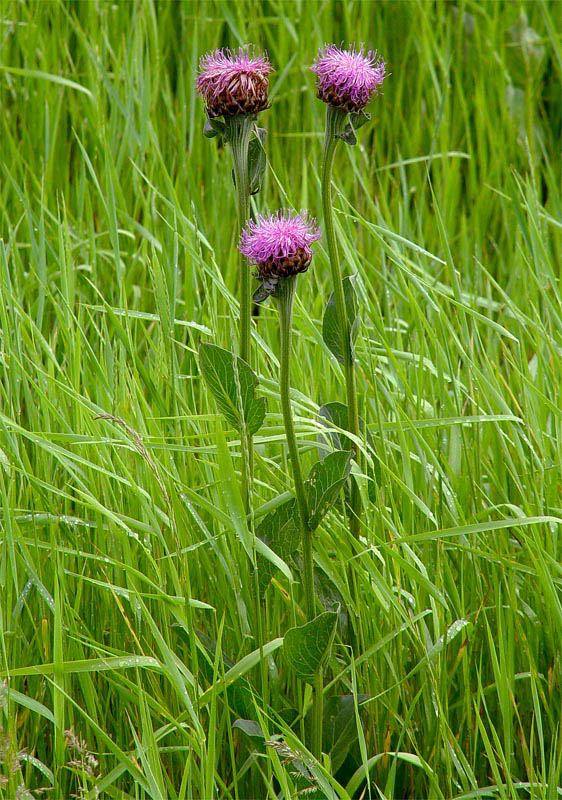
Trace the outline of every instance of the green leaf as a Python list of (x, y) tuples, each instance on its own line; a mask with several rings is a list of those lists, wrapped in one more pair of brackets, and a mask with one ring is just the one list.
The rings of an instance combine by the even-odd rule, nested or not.
[(362, 111), (357, 113), (350, 113), (348, 122), (343, 132), (335, 135), (347, 144), (352, 146), (357, 143), (355, 132), (357, 130), (365, 124), (371, 119), (371, 115), (367, 112)]
[[(248, 160), (247, 164), (249, 189), (251, 195), (255, 195), (260, 191), (263, 177), (266, 169), (267, 161), (266, 153), (264, 147), (267, 131), (262, 128), (256, 128), (256, 135), (251, 138), (248, 145)], [(236, 187), (236, 174), (232, 168), (231, 175), (234, 186)]]
[[(315, 593), (322, 606), (325, 611), (336, 611), (338, 614), (338, 624), (340, 633), (343, 639), (347, 639), (349, 628), (349, 612), (346, 606), (344, 598), (327, 570), (331, 566), (331, 562), (324, 563), (322, 558), (316, 564), (314, 575)], [(299, 557), (296, 562), (300, 565), (301, 561)]]
[(226, 688), (226, 696), (230, 707), (236, 714), (243, 715), (247, 715), (255, 713), (255, 694), (251, 685), (246, 678), (240, 678)]
[(206, 138), (215, 138), (213, 137), (224, 135), (226, 130), (226, 127), (224, 123), (218, 119), (214, 118), (207, 118), (204, 125), (203, 133)]
[(337, 133), (335, 137), (339, 138), (347, 144), (353, 146), (357, 143), (357, 139), (352, 125), (349, 122), (341, 133)]
[(265, 397), (255, 398), (255, 388), (258, 384), (258, 378), (248, 364), (239, 357), (230, 352), (210, 343), (203, 343), (199, 351), (201, 372), (221, 411), (229, 423), (241, 433), (246, 429), (252, 435), (256, 433), (263, 423), (266, 410)]
[(287, 661), (298, 677), (302, 680), (312, 683), (316, 673), (329, 657), (332, 643), (335, 635), (337, 624), (337, 612), (325, 612), (304, 625), (288, 629), (284, 639), (284, 648)]
[(269, 297), (275, 294), (279, 279), (275, 275), (262, 279), (262, 283), (256, 290), (253, 295), (253, 303), (259, 304), (264, 302), (269, 299)]
[[(330, 754), (332, 770), (335, 774), (344, 761), (350, 749), (358, 739), (357, 723), (355, 715), (354, 698), (350, 693), (345, 695), (335, 695), (328, 698), (324, 703), (323, 722), (323, 750)], [(358, 704), (364, 703), (371, 696), (364, 694), (358, 694), (357, 699)]]
[[(353, 797), (366, 779), (371, 769), (384, 758), (390, 757), (395, 760), (401, 760), (412, 765), (423, 769), (428, 776), (433, 777), (434, 773), (430, 766), (422, 759), (413, 753), (403, 752), (389, 751), (387, 752), (379, 753), (369, 759), (359, 767), (348, 782), (346, 788), (349, 797)], [(479, 797), (483, 796), (480, 789), (458, 797), (462, 797), (466, 799)]]
[(249, 559), (253, 561), (253, 538), (248, 526), (242, 498), (241, 496), (239, 480), (235, 472), (231, 456), (222, 427), (217, 421), (216, 431), (218, 464), (220, 477), (221, 495), (220, 502), (224, 511), (229, 515), (233, 529), (241, 542)]
[(371, 115), (369, 112), (361, 111), (360, 112), (354, 113), (355, 112), (350, 113), (349, 118), (351, 124), (354, 130), (357, 130), (371, 120)]
[(259, 192), (261, 187), (263, 176), (265, 172), (267, 160), (265, 150), (263, 145), (265, 141), (266, 133), (265, 129), (258, 128), (258, 136), (252, 138), (249, 143), (248, 152), (248, 172), (250, 192), (253, 195)]
[(29, 709), (34, 713), (41, 715), (51, 723), (54, 725), (55, 721), (52, 711), (38, 701), (27, 695), (10, 688), (9, 693), (10, 701), (18, 704)]
[[(340, 363), (344, 364), (344, 353), (342, 347), (342, 338), (338, 321), (335, 299), (333, 292), (327, 304), (323, 320), (323, 339), (328, 348)], [(344, 296), (349, 328), (349, 346), (352, 357), (354, 353), (354, 345), (359, 331), (360, 319), (357, 300), (352, 277), (348, 276), (343, 279)]]
[(346, 450), (340, 450), (331, 453), (313, 466), (306, 484), (308, 497), (309, 519), (309, 524), (312, 531), (316, 529), (323, 518), (337, 499), (338, 495), (350, 473), (351, 465), (351, 452)]
[[(248, 718), (255, 713), (255, 694), (246, 678), (242, 676), (226, 687), (226, 693), (228, 704), (234, 713), (243, 718)], [(197, 635), (206, 653), (198, 661), (199, 668), (204, 678), (212, 685), (215, 678), (213, 666), (217, 653), (217, 642), (201, 631), (197, 631)], [(186, 645), (190, 646), (190, 640), (187, 632), (183, 627), (172, 624), (182, 638)], [(225, 667), (230, 671), (234, 666), (234, 661), (226, 654), (221, 651), (221, 658)]]
[[(255, 533), (256, 537), (267, 545), (270, 550), (286, 561), (298, 547), (300, 543), (300, 529), (298, 517), (298, 511), (295, 498), (291, 498), (266, 515), (257, 527)], [(257, 563), (260, 592), (264, 593), (271, 579), (277, 570), (276, 565), (262, 553), (257, 552)]]
[(265, 737), (263, 732), (258, 722), (251, 719), (244, 719), (238, 718), (232, 725), (233, 728), (238, 728), (244, 732), (249, 738), (263, 740)]
[[(250, 434), (253, 435), (261, 428), (266, 414), (266, 399), (262, 396), (257, 398), (252, 396), (251, 401), (248, 405), (248, 409), (247, 414), (245, 414), (247, 427)], [(241, 364), (246, 364), (239, 357), (238, 360)]]
[[(343, 430), (347, 430), (348, 418), (347, 406), (340, 402), (334, 401), (321, 406), (318, 412), (320, 422), (326, 424), (327, 428), (334, 426)], [(317, 438), (319, 443), (325, 444), (339, 450), (354, 450), (354, 444), (348, 436), (338, 431), (326, 431), (326, 433), (320, 433)], [(376, 488), (380, 480), (380, 474), (376, 471), (377, 461), (374, 467), (368, 464), (366, 468), (366, 473), (370, 479), (368, 483), (368, 496), (373, 503), (376, 499)], [(366, 433), (367, 441), (370, 447), (374, 449), (374, 440), (370, 430), (366, 430), (363, 418), (359, 416), (359, 429), (362, 436)], [(326, 458), (326, 448), (318, 447), (319, 459)], [(349, 498), (348, 484), (344, 488), (347, 502)], [(355, 480), (354, 476), (350, 475), (350, 481)]]
[(62, 76), (41, 71), (4, 65), (0, 65), (0, 70), (12, 74), (24, 77), (34, 78), (49, 81), (65, 87), (71, 88), (85, 94), (91, 99), (93, 99), (93, 94), (88, 88), (76, 82)]
[[(328, 427), (334, 426), (343, 430), (347, 430), (348, 422), (348, 413), (347, 406), (343, 403), (336, 401), (321, 406), (318, 413), (320, 423), (324, 424)], [(325, 433), (320, 433), (317, 438), (320, 443), (324, 443), (338, 450), (354, 450), (354, 443), (344, 434), (337, 431), (328, 431)], [(326, 457), (326, 452), (323, 448), (319, 448), (319, 456), (321, 459)]]
[[(256, 557), (261, 557), (270, 565), (267, 569), (270, 573), (270, 577), (265, 576), (266, 583), (264, 588), (267, 588), (271, 575), (271, 568), (274, 571), (278, 570), (282, 572), (291, 583), (293, 579), (290, 568), (280, 556), (264, 542), (257, 538), (255, 540)], [(256, 566), (259, 569), (261, 562)]]
[[(225, 673), (224, 678), (215, 683), (199, 696), (199, 707), (203, 707), (212, 700), (213, 697), (220, 694), (242, 678), (249, 672), (257, 666), (262, 658), (267, 658), (283, 645), (283, 638), (279, 637), (267, 643), (261, 648), (259, 648), (244, 656)], [(250, 718), (251, 711), (247, 709), (245, 714), (237, 710), (240, 717), (246, 718)]]

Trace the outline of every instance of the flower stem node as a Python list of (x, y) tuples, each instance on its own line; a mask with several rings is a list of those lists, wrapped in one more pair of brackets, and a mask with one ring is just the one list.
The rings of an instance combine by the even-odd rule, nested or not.
[(362, 45), (357, 51), (353, 46), (350, 50), (343, 50), (332, 44), (320, 49), (311, 69), (318, 77), (317, 84), (317, 97), (329, 105), (348, 113), (356, 113), (363, 110), (373, 94), (377, 92), (385, 77), (385, 64), (375, 51), (366, 51)]
[(226, 49), (218, 49), (202, 57), (199, 65), (200, 71), (196, 84), (197, 91), (205, 102), (209, 119), (222, 116), (226, 118), (240, 115), (257, 113), (268, 108), (268, 77), (273, 68), (266, 55), (257, 55), (246, 46), (236, 52)]

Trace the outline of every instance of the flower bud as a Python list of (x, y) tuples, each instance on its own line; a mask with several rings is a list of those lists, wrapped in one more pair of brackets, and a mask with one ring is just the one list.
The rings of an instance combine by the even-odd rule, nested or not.
[(196, 84), (197, 91), (205, 102), (209, 119), (220, 116), (229, 117), (262, 111), (268, 108), (268, 76), (272, 69), (266, 55), (258, 56), (250, 53), (249, 48), (239, 48), (237, 54), (228, 49), (214, 51), (203, 56), (200, 62), (200, 72)]
[(249, 221), (240, 238), (239, 250), (257, 266), (256, 276), (263, 281), (262, 291), (257, 292), (261, 300), (273, 293), (279, 279), (288, 278), (307, 271), (313, 254), (310, 245), (321, 237), (316, 221), (303, 212), (298, 213), (282, 210), (267, 216), (260, 215), (256, 221)]
[(365, 52), (362, 45), (358, 51), (341, 49), (332, 44), (320, 49), (311, 69), (318, 77), (317, 84), (317, 97), (326, 103), (343, 111), (356, 113), (364, 109), (373, 93), (377, 91), (385, 77), (385, 62), (372, 51)]

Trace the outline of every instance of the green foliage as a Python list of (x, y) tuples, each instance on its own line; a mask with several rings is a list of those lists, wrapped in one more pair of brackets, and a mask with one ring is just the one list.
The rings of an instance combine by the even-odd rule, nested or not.
[(315, 464), (311, 470), (306, 485), (308, 501), (309, 519), (309, 527), (314, 532), (323, 518), (335, 502), (350, 472), (351, 466), (351, 452), (342, 450), (331, 453), (323, 459)]
[(214, 138), (218, 136), (224, 136), (226, 131), (226, 127), (224, 122), (219, 118), (211, 118), (207, 117), (205, 121), (203, 129), (203, 133), (205, 137), (210, 139)]
[(355, 134), (356, 130), (362, 127), (371, 120), (371, 115), (367, 112), (361, 111), (361, 112), (349, 114), (349, 120), (343, 132), (335, 135), (347, 144), (353, 146), (357, 144), (357, 138)]
[(264, 128), (257, 128), (257, 135), (252, 137), (249, 144), (248, 153), (248, 169), (250, 192), (253, 195), (258, 193), (261, 188), (263, 179), (266, 169), (267, 160), (266, 158), (265, 143), (267, 132)]
[(246, 430), (253, 435), (260, 429), (265, 417), (265, 397), (255, 398), (255, 388), (259, 382), (257, 376), (243, 360), (231, 352), (209, 343), (201, 344), (199, 352), (201, 372), (220, 409), (229, 423), (240, 432)]
[[(329, 430), (318, 435), (318, 441), (322, 446), (328, 444), (334, 448), (346, 450), (355, 450), (354, 444), (346, 433), (348, 414), (346, 405), (337, 401), (324, 404), (318, 411), (319, 422)], [(373, 466), (371, 459), (366, 466), (366, 473), (369, 479), (367, 489), (368, 496), (371, 502), (376, 502), (376, 488), (380, 472), (377, 461)], [(371, 451), (374, 446), (374, 439), (372, 433), (365, 426), (363, 418), (359, 416), (359, 429), (362, 436), (367, 436), (367, 446)], [(349, 488), (347, 484), (344, 488), (347, 503), (349, 497)], [(320, 457), (326, 456), (324, 447), (319, 447)], [(355, 480), (354, 476), (350, 476), (351, 481)]]
[(317, 672), (324, 664), (329, 657), (336, 630), (338, 616), (337, 612), (328, 611), (319, 615), (309, 622), (297, 627), (290, 628), (286, 633), (284, 639), (284, 652), (288, 663), (299, 679), (312, 683)]
[[(336, 500), (349, 474), (351, 453), (344, 451), (330, 453), (326, 458), (314, 465), (305, 484), (308, 496), (308, 506), (310, 514), (309, 524), (311, 531), (315, 530)], [(284, 561), (288, 560), (300, 546), (302, 534), (296, 499), (292, 497), (278, 505), (261, 520), (255, 531), (256, 538), (264, 544)], [(265, 591), (278, 567), (272, 558), (258, 552), (257, 561), (258, 579), (261, 594)]]
[[(275, 553), (286, 562), (297, 549), (301, 539), (301, 533), (296, 500), (291, 498), (266, 515), (256, 528), (255, 534), (258, 539), (263, 542)], [(257, 563), (260, 591), (264, 592), (276, 571), (274, 563), (258, 553)]]
[[(338, 320), (334, 295), (331, 294), (324, 313), (322, 328), (322, 333), (325, 344), (340, 363), (344, 363), (343, 339)], [(353, 356), (355, 343), (359, 334), (360, 322), (360, 315), (357, 298), (352, 278), (346, 276), (343, 280), (345, 304), (349, 323), (349, 347)]]
[[(295, 763), (331, 797), (489, 798), (554, 800), (562, 771), (560, 648), (562, 633), (560, 503), (562, 376), (560, 89), (562, 59), (556, 2), (377, 3), (324, 3), (242, 0), (171, 3), (7, 3), (2, 4), (0, 75), (0, 645), (0, 723), (3, 746), (0, 798), (13, 800), (21, 786), (45, 797), (170, 798), (289, 798), (296, 793)], [(298, 563), (277, 569), (261, 608), (267, 667), (263, 692), (255, 608), (254, 537), (273, 504), (293, 490), (279, 410), (277, 317), (267, 304), (256, 318), (252, 364), (269, 411), (255, 438), (255, 515), (247, 520), (236, 496), (241, 454), (238, 434), (228, 430), (198, 367), (201, 340), (234, 350), (237, 320), (236, 204), (228, 148), (202, 135), (205, 111), (193, 88), (199, 55), (219, 46), (252, 42), (265, 47), (275, 68), (270, 80), (272, 106), (257, 122), (268, 128), (267, 165), (253, 211), (306, 207), (322, 221), (318, 178), (325, 111), (308, 68), (319, 44), (370, 41), (387, 61), (389, 75), (354, 148), (338, 145), (333, 175), (338, 245), (361, 302), (361, 330), (355, 342), (364, 463), (377, 474), (371, 501), (362, 476), (363, 523), (360, 543), (350, 540), (346, 516), (336, 503), (315, 534), (316, 575), (326, 574), (344, 602), (361, 646), (351, 662), (349, 640), (340, 625), (325, 672), (328, 715), (332, 695), (371, 696), (345, 730), (357, 735), (337, 773), (307, 757), (303, 729), (309, 698), (285, 662), (283, 636), (304, 620), (290, 600), (300, 600)], [(318, 459), (317, 436), (329, 436), (318, 407), (342, 399), (342, 371), (322, 338), (321, 321), (332, 286), (322, 240), (307, 274), (300, 276), (294, 318), (292, 394), (296, 431), (306, 474)], [(273, 745), (261, 745), (233, 726), (237, 718), (254, 720)]]
[(356, 722), (356, 703), (360, 704), (369, 699), (368, 695), (349, 695), (334, 695), (328, 698), (324, 704), (323, 735), (323, 750), (330, 754), (331, 761), (334, 772), (339, 770), (350, 750), (358, 740), (358, 732)]

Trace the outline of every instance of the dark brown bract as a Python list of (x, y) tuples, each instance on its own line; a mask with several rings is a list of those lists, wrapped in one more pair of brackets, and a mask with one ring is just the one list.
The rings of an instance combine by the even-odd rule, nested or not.
[(210, 118), (221, 116), (227, 117), (250, 113), (257, 113), (268, 108), (268, 78), (258, 74), (248, 75), (244, 73), (234, 76), (225, 89), (215, 96), (211, 95), (206, 98), (207, 112)]
[(267, 261), (257, 264), (257, 272), (256, 277), (263, 279), (272, 278), (287, 278), (307, 271), (311, 262), (312, 255), (306, 252), (304, 248), (299, 248), (294, 255), (281, 258), (269, 258)]
[(367, 104), (352, 100), (350, 96), (345, 94), (341, 95), (332, 87), (318, 87), (317, 92), (317, 98), (329, 105), (343, 110), (349, 113), (357, 113), (364, 109)]

